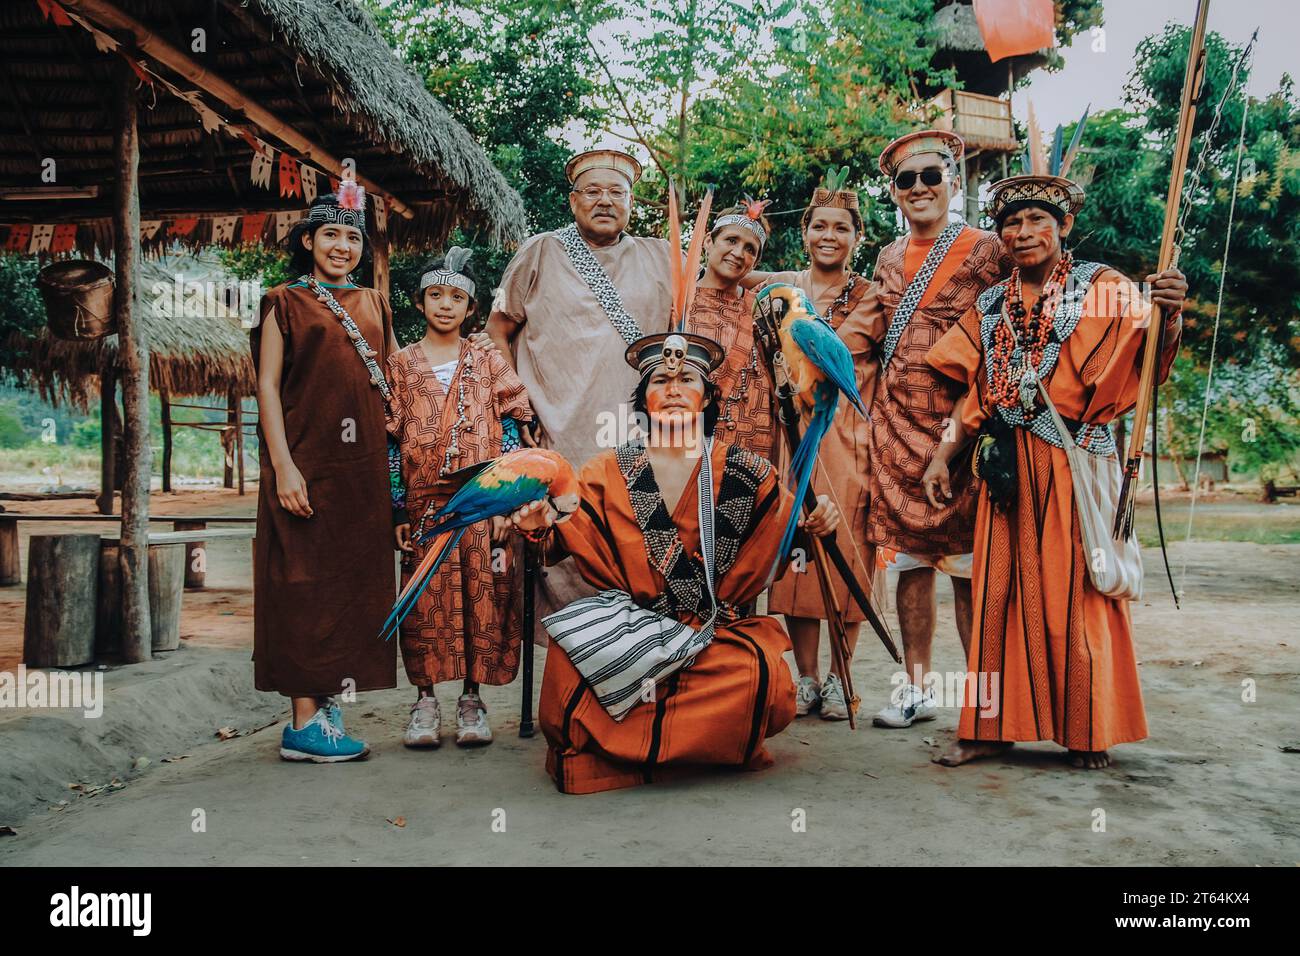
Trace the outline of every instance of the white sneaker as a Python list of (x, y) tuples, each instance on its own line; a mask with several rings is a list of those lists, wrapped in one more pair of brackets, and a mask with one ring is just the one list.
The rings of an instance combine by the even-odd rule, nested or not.
[(803, 676), (798, 679), (796, 687), (796, 716), (805, 716), (819, 709), (821, 705), (820, 685), (815, 677)]
[(465, 694), (458, 698), (457, 713), (457, 728), (456, 743), (460, 746), (470, 746), (490, 744), (494, 738), (486, 716), (486, 708), (477, 694)]
[(437, 699), (433, 696), (422, 696), (410, 709), (410, 718), (402, 740), (405, 746), (415, 748), (436, 748), (440, 746), (441, 713)]
[(821, 717), (825, 720), (847, 720), (849, 716), (848, 707), (845, 700), (843, 687), (839, 678), (833, 674), (829, 674), (821, 688)]
[(917, 722), (931, 720), (936, 716), (938, 704), (933, 691), (923, 693), (918, 686), (909, 684), (898, 688), (891, 696), (891, 703), (875, 715), (872, 722), (875, 726), (893, 728), (906, 728)]

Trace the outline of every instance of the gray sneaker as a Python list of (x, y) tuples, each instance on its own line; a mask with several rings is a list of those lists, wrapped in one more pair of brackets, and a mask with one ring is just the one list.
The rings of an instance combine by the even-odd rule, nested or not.
[(796, 687), (796, 716), (805, 716), (818, 710), (821, 706), (821, 698), (819, 681), (814, 677), (808, 676), (803, 676), (798, 679)]
[(909, 684), (898, 688), (891, 696), (891, 703), (875, 715), (873, 722), (874, 726), (898, 729), (910, 727), (913, 723), (935, 719), (938, 705), (933, 692), (924, 693), (919, 686)]
[(821, 690), (821, 718), (825, 720), (847, 720), (849, 716), (848, 708), (845, 698), (842, 683), (836, 675), (830, 674), (822, 685)]
[(463, 694), (457, 701), (457, 726), (456, 743), (460, 746), (473, 746), (490, 744), (494, 738), (487, 720), (485, 706), (478, 694)]
[(413, 748), (436, 748), (440, 746), (441, 713), (437, 699), (433, 696), (423, 696), (410, 708), (410, 718), (403, 737), (403, 745)]

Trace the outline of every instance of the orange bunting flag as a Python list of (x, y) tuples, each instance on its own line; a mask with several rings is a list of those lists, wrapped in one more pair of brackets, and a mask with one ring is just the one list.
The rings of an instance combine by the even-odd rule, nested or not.
[(1027, 54), (1055, 46), (1055, 10), (1052, 0), (974, 0), (974, 12), (978, 27), (990, 59), (995, 62), (1006, 57)]
[(188, 237), (193, 233), (198, 223), (198, 219), (194, 217), (173, 220), (168, 228), (168, 236), (173, 238), (180, 237)]
[(65, 223), (56, 225), (49, 250), (55, 253), (65, 253), (73, 250), (76, 242), (77, 227), (76, 223)]
[(279, 184), (281, 197), (302, 196), (302, 183), (299, 163), (287, 153), (281, 152), (279, 160)]
[(57, 26), (62, 27), (72, 26), (73, 22), (64, 9), (54, 0), (37, 0), (38, 6), (46, 19), (52, 20)]
[(240, 243), (255, 243), (260, 242), (265, 225), (268, 218), (268, 214), (251, 214), (243, 217), (240, 228)]
[(6, 251), (21, 252), (26, 253), (32, 237), (32, 226), (28, 224), (16, 224), (11, 227), (4, 247)]

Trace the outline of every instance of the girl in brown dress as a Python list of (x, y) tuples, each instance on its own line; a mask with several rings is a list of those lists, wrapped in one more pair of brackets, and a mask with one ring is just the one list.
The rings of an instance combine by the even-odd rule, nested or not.
[[(458, 488), (448, 478), (452, 473), (520, 447), (520, 425), (534, 418), (524, 385), (496, 347), (477, 347), (461, 335), (473, 321), (477, 288), (467, 249), (453, 248), (426, 266), (413, 297), (428, 324), (425, 337), (390, 356), (388, 369), (392, 390), (388, 421), (396, 546), (404, 553), (403, 586), (426, 552), (419, 540), (427, 524)], [(408, 679), (419, 689), (403, 742), (410, 747), (439, 747), (442, 714), (433, 687), (442, 681), (464, 681), (457, 705), (456, 742), (462, 746), (488, 744), (493, 738), (478, 685), (511, 683), (518, 668), (522, 626), (520, 615), (520, 569), (511, 540), (504, 540), (502, 520), (494, 536), (488, 521), (469, 527), (455, 549), (446, 558), (400, 627), (400, 645)]]
[(395, 348), (389, 305), (380, 293), (350, 281), (365, 252), (364, 195), (356, 184), (345, 179), (337, 194), (322, 195), (288, 237), (294, 271), (300, 278), (270, 290), (261, 302), (261, 321), (250, 337), (257, 371), (261, 470), (254, 562), (255, 602), (254, 660), (256, 688), (291, 697), (293, 714), (283, 733), (281, 755), (284, 759), (335, 762), (367, 756), (367, 744), (346, 734), (334, 694), (395, 687), (395, 647), (376, 636), (395, 595), (387, 482), (383, 363)]

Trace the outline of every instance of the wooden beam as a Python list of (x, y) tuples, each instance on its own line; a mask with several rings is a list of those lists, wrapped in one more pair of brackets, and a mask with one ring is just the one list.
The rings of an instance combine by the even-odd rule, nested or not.
[[(129, 34), (137, 48), (242, 115), (268, 133), (279, 139), (298, 154), (337, 176), (342, 176), (342, 162), (278, 117), (246, 97), (239, 89), (193, 60), (158, 36), (143, 24), (124, 13), (106, 0), (64, 0), (63, 5), (82, 14), (102, 28)], [(390, 207), (405, 218), (413, 218), (414, 213), (407, 205), (374, 182), (358, 173), (357, 179), (367, 190), (384, 196)]]
[(171, 408), (168, 390), (162, 386), (159, 391), (161, 423), (163, 436), (162, 480), (162, 492), (171, 494), (171, 466), (173, 446), (173, 439), (171, 415)]
[(152, 660), (152, 635), (148, 581), (148, 528), (151, 452), (149, 429), (148, 343), (136, 307), (140, 219), (138, 171), (139, 154), (137, 78), (124, 59), (115, 63), (115, 82), (119, 127), (114, 148), (117, 171), (114, 223), (115, 313), (118, 327), (118, 353), (123, 393), (125, 453), (119, 562), (122, 599), (122, 655), (127, 664)]

